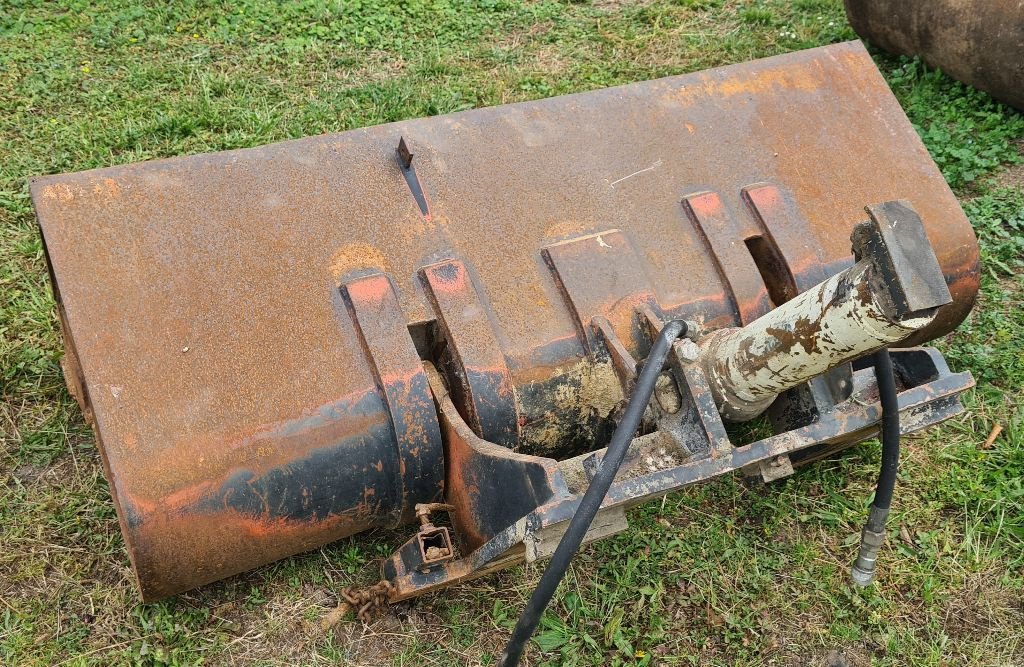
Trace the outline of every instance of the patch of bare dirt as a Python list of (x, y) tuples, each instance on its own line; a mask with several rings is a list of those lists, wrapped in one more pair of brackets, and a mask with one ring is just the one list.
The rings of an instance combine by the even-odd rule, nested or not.
[(992, 572), (970, 573), (966, 576), (962, 586), (946, 601), (943, 619), (943, 630), (952, 638), (959, 640), (980, 640), (1004, 629), (1024, 626), (1024, 600), (1000, 582), (998, 573)]
[(834, 648), (826, 651), (814, 653), (807, 655), (793, 655), (785, 664), (789, 667), (870, 667), (872, 652), (863, 646), (850, 646), (852, 647)]
[(1024, 164), (1019, 164), (1007, 168), (993, 177), (991, 183), (998, 188), (1004, 188), (1008, 187), (1019, 188), (1024, 187)]
[(652, 4), (652, 0), (593, 0), (592, 5), (595, 8), (610, 11), (615, 11), (625, 7), (644, 7)]

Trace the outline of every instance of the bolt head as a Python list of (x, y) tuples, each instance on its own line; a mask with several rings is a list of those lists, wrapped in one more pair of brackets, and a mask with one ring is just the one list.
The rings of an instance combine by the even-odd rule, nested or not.
[(689, 339), (684, 339), (676, 343), (676, 349), (678, 357), (686, 362), (694, 362), (700, 357), (700, 347), (693, 341)]

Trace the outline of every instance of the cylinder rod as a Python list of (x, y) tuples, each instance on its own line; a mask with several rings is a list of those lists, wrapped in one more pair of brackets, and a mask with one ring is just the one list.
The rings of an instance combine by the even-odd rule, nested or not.
[(785, 303), (744, 327), (722, 331), (710, 340), (705, 351), (712, 390), (723, 416), (736, 422), (755, 417), (765, 410), (778, 394), (824, 373), (838, 365), (899, 341), (931, 322), (935, 311), (925, 315), (902, 318), (890, 316), (872, 288), (872, 266), (870, 261), (864, 260)]
[(724, 418), (734, 421), (750, 420), (763, 412), (780, 393), (810, 380), (839, 365), (901, 341), (931, 323), (940, 307), (952, 300), (920, 218), (907, 202), (894, 201), (867, 207), (870, 220), (855, 226), (852, 236), (855, 265), (822, 282), (743, 327), (714, 332), (704, 346), (704, 364), (717, 405)]

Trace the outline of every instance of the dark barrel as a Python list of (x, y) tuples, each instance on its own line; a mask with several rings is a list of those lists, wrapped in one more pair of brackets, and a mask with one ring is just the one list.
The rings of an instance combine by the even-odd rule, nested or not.
[(1018, 109), (1024, 109), (1024, 3), (1019, 0), (845, 0), (846, 13), (857, 35), (891, 53), (921, 57), (928, 65), (939, 69), (960, 81), (987, 92), (995, 98)]

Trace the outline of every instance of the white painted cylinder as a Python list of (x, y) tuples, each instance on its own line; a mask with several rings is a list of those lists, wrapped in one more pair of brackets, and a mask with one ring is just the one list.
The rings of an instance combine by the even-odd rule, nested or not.
[(900, 320), (888, 314), (871, 262), (865, 260), (781, 305), (744, 327), (714, 332), (704, 347), (704, 365), (717, 406), (725, 419), (740, 421), (751, 419), (762, 413), (781, 392), (801, 384), (841, 364), (902, 340), (929, 323), (934, 318), (934, 311)]

